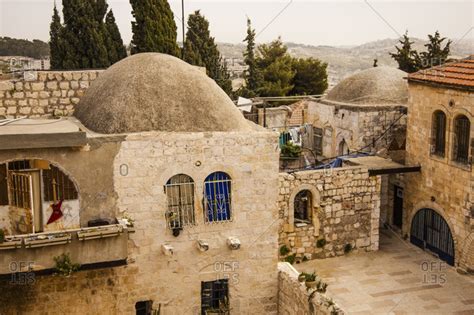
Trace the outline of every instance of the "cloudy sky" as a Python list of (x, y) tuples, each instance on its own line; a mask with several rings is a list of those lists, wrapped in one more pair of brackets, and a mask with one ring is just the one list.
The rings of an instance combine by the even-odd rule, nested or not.
[[(281, 35), (284, 41), (288, 41), (313, 45), (355, 45), (378, 39), (394, 38), (408, 30), (410, 36), (424, 38), (429, 33), (439, 30), (443, 36), (455, 39), (464, 38), (474, 39), (474, 1), (394, 1), (372, 0), (333, 1), (305, 0), (240, 0), (218, 0), (213, 1), (185, 0), (185, 9), (186, 15), (198, 9), (210, 20), (211, 32), (218, 42), (240, 43), (245, 36), (246, 24), (246, 16), (250, 17), (258, 34), (257, 42), (269, 41)], [(0, 0), (0, 35), (20, 38), (48, 40), (48, 35), (54, 0)], [(131, 41), (131, 7), (128, 0), (108, 0), (109, 6), (113, 9), (125, 44)], [(181, 34), (181, 0), (170, 0), (170, 4), (174, 12), (179, 34)], [(56, 0), (60, 9), (61, 0)]]

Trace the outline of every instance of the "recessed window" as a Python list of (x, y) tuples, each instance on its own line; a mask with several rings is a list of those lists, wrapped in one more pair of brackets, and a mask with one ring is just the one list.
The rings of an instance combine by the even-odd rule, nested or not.
[(152, 313), (152, 307), (153, 301), (149, 300), (150, 301), (141, 301), (136, 303), (135, 305), (136, 315), (151, 315)]
[(433, 113), (432, 130), (432, 144), (431, 153), (439, 156), (444, 157), (445, 155), (446, 131), (446, 115), (441, 111), (436, 111)]
[(232, 182), (230, 176), (223, 172), (216, 172), (211, 174), (205, 179), (204, 186), (204, 196), (205, 222), (218, 222), (231, 220), (231, 186)]
[(219, 280), (206, 282), (201, 282), (201, 305), (202, 315), (209, 314), (230, 314), (229, 301), (228, 292), (229, 294), (228, 283), (228, 279), (223, 279)]
[(469, 152), (470, 130), (470, 122), (468, 118), (464, 115), (460, 115), (455, 118), (454, 124), (454, 140), (453, 155), (453, 159), (457, 162), (465, 164), (468, 164), (469, 160)]
[(170, 178), (165, 186), (165, 190), (167, 197), (167, 205), (166, 218), (169, 229), (179, 229), (187, 225), (191, 225), (195, 224), (194, 199), (194, 182), (192, 178), (184, 174), (179, 174)]
[(315, 154), (320, 155), (322, 155), (323, 143), (323, 129), (321, 128), (314, 127), (313, 130), (313, 140), (314, 144), (313, 147)]
[(295, 224), (298, 223), (311, 223), (312, 193), (308, 190), (302, 190), (295, 196), (294, 203), (294, 220)]

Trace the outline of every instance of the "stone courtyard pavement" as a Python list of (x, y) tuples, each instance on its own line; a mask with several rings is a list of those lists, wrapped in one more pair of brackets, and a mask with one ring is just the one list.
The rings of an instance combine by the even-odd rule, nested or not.
[(327, 295), (333, 298), (338, 305), (349, 314), (474, 314), (474, 276), (458, 274), (455, 269), (411, 244), (401, 239), (391, 231), (380, 229), (380, 250), (376, 252), (365, 253), (352, 253), (345, 256), (321, 260), (314, 260), (295, 265), (296, 270), (310, 272), (314, 271), (328, 283)]

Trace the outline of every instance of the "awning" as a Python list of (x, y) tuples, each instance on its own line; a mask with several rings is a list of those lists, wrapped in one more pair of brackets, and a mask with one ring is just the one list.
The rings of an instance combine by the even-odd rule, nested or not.
[(346, 158), (342, 158), (345, 165), (359, 165), (367, 168), (370, 176), (389, 174), (395, 174), (415, 172), (421, 172), (421, 166), (417, 165), (405, 165), (392, 161), (392, 160), (376, 156), (364, 156), (362, 157)]

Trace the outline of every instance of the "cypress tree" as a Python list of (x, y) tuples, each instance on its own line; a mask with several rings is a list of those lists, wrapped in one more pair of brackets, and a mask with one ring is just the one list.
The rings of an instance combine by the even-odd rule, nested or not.
[(184, 47), (184, 60), (189, 63), (194, 65), (206, 67), (207, 74), (217, 82), (217, 83), (226, 93), (230, 95), (232, 91), (232, 86), (226, 64), (222, 60), (222, 58), (215, 42), (214, 38), (210, 36), (209, 23), (199, 10), (189, 16), (188, 21), (186, 37)]
[(114, 64), (116, 62), (126, 57), (127, 55), (126, 50), (113, 14), (112, 10), (108, 10), (110, 11), (106, 14), (105, 23), (106, 45), (110, 64)]
[(255, 55), (255, 38), (256, 36), (255, 29), (252, 30), (251, 21), (248, 17), (247, 22), (247, 35), (243, 42), (247, 42), (247, 46), (244, 55), (244, 61), (248, 68), (244, 73), (244, 78), (246, 84), (244, 90), (244, 96), (251, 97), (255, 96), (261, 80), (257, 67)]
[(61, 43), (62, 39), (61, 38), (63, 29), (60, 17), (57, 10), (56, 5), (54, 5), (52, 20), (50, 27), (50, 40), (49, 44), (50, 50), (50, 60), (51, 68), (54, 70), (58, 69), (62, 69), (62, 62), (64, 55), (64, 48)]
[(180, 51), (177, 44), (177, 28), (174, 20), (174, 16), (167, 0), (130, 0), (132, 8), (132, 14), (135, 20), (131, 22), (133, 35), (132, 40), (132, 54), (143, 52), (159, 52), (169, 54), (174, 56), (178, 56)]

